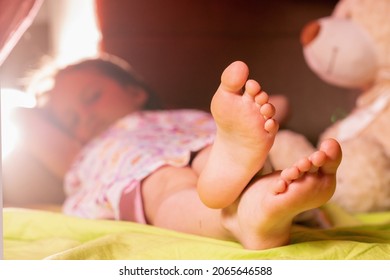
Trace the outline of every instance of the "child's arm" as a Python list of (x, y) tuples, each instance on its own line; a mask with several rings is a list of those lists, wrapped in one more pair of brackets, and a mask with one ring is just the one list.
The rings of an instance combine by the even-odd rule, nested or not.
[(29, 206), (32, 204), (61, 204), (64, 198), (62, 186), (63, 182), (63, 178), (73, 159), (82, 146), (54, 125), (46, 118), (42, 109), (18, 109), (13, 116), (20, 132), (20, 141), (13, 151), (4, 159), (2, 167), (5, 205), (14, 206)]
[(58, 177), (63, 178), (63, 177), (69, 168), (74, 158), (81, 148), (80, 143), (68, 135), (59, 128), (54, 125), (46, 116), (44, 109), (19, 109), (15, 112), (14, 116), (21, 133), (20, 145), (45, 166), (51, 172)]

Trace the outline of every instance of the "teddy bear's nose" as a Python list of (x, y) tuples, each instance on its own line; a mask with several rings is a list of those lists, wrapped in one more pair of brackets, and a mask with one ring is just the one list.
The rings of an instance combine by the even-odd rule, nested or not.
[(310, 22), (304, 26), (301, 32), (300, 39), (301, 43), (304, 47), (310, 43), (311, 41), (315, 39), (319, 32), (321, 27), (318, 21), (312, 21)]

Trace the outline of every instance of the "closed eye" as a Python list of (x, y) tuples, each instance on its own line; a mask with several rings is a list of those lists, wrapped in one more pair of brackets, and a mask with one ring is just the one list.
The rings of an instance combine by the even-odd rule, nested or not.
[(84, 105), (90, 105), (94, 103), (99, 100), (102, 94), (102, 91), (100, 90), (90, 90), (81, 95), (81, 103)]

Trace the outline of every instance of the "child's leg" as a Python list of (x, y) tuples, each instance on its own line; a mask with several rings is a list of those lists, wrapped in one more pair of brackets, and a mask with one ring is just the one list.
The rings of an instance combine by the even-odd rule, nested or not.
[(145, 215), (148, 223), (156, 226), (193, 234), (227, 240), (236, 240), (229, 231), (224, 228), (221, 222), (221, 209), (212, 209), (204, 205), (201, 201), (197, 192), (196, 185), (198, 179), (198, 175), (191, 167), (181, 168), (171, 167), (167, 166), (158, 170), (143, 181), (142, 188)]
[(264, 249), (289, 244), (290, 230), (294, 217), (302, 212), (322, 206), (331, 198), (335, 190), (336, 182), (336, 172), (341, 160), (342, 155), (340, 146), (333, 138), (323, 142), (319, 150), (295, 163), (292, 167), (286, 169), (279, 173), (267, 175), (252, 183), (244, 192), (239, 200), (233, 205), (225, 209), (225, 225), (247, 249)]
[(321, 146), (320, 151), (313, 153), (310, 157), (302, 159), (290, 168), (286, 169), (281, 173), (275, 173), (260, 178), (248, 187), (234, 204), (224, 209), (212, 209), (204, 205), (199, 198), (196, 190), (197, 174), (190, 168), (183, 168), (165, 167), (145, 179), (142, 186), (145, 212), (149, 223), (158, 226), (188, 233), (222, 239), (239, 241), (247, 249), (263, 249), (285, 245), (289, 242), (290, 229), (294, 216), (304, 211), (321, 206), (327, 202), (334, 192), (336, 171), (341, 159), (341, 151), (337, 142), (333, 140), (328, 140)]
[[(278, 129), (278, 123), (272, 119), (275, 112), (273, 107), (268, 101), (268, 95), (262, 91), (259, 84), (253, 80), (248, 80), (249, 71), (247, 66), (241, 62), (235, 62), (226, 68), (221, 77), (221, 83), (211, 102), (211, 111), (217, 125), (217, 134), (205, 165), (200, 175), (197, 187), (202, 201), (211, 208), (223, 208), (233, 203), (254, 176), (263, 166), (274, 140), (275, 135)], [(244, 93), (241, 91), (245, 87)]]

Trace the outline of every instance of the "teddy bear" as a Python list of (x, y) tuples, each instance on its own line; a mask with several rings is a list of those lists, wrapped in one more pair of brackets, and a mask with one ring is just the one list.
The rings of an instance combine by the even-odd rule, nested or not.
[[(331, 16), (319, 19), (307, 24), (302, 30), (301, 39), (305, 61), (310, 69), (324, 81), (336, 86), (360, 89), (355, 108), (344, 118), (334, 123), (321, 134), (320, 141), (325, 138), (334, 138), (338, 140), (342, 148), (343, 156), (337, 175), (337, 188), (331, 201), (351, 213), (357, 213), (390, 210), (390, 0), (339, 0)], [(303, 136), (291, 131), (280, 131), (270, 155), (271, 161), (276, 168), (281, 169), (292, 163), (301, 156), (312, 152), (314, 148)], [(293, 142), (294, 150), (290, 149)]]

